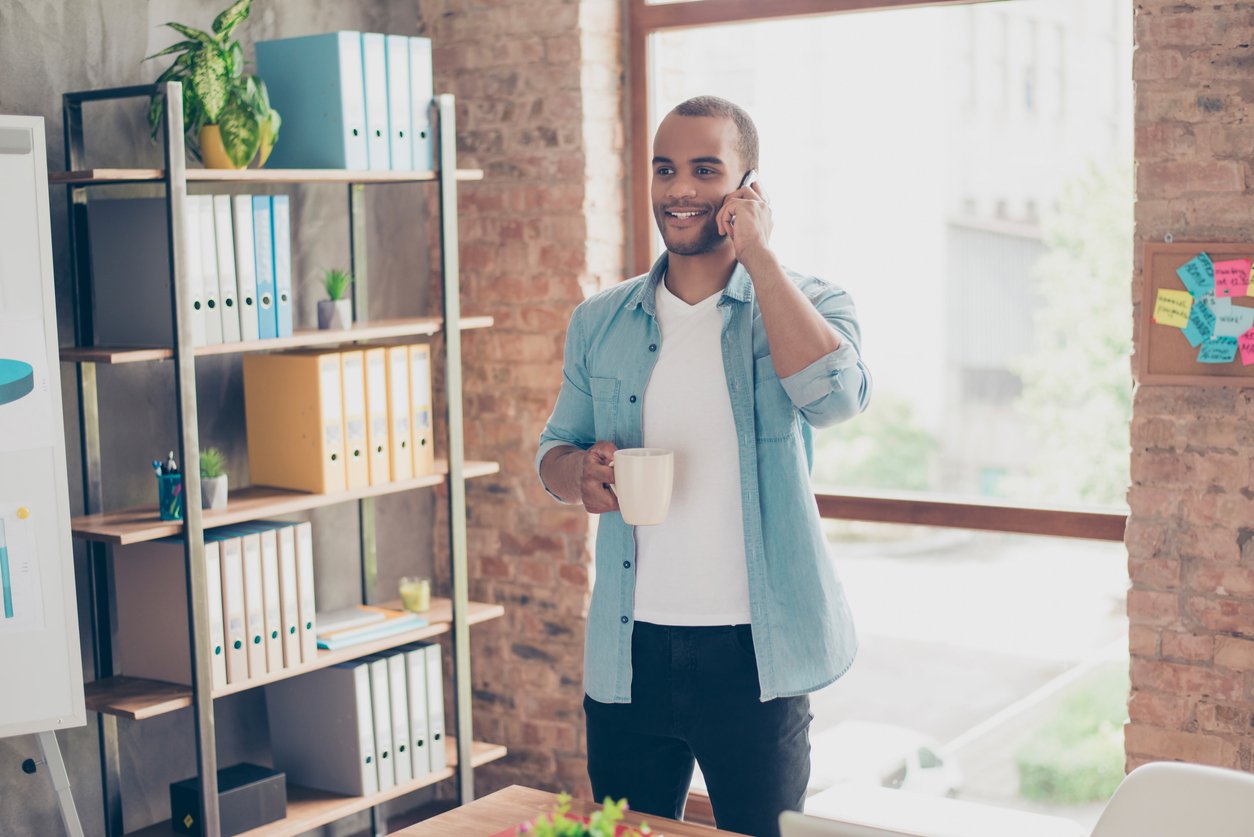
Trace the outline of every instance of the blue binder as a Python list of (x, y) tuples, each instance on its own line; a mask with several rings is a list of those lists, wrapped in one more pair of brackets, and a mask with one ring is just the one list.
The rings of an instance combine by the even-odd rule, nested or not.
[(259, 339), (274, 338), (278, 336), (275, 309), (275, 284), (272, 216), (272, 202), (270, 196), (258, 195), (252, 197), (253, 203), (254, 233), (254, 246), (256, 266), (258, 333)]
[(276, 329), (278, 337), (288, 337), (292, 335), (293, 327), (293, 312), (291, 266), (290, 202), (288, 195), (277, 195), (272, 197), (272, 223), (273, 237)]
[(410, 75), (409, 37), (399, 35), (386, 35), (385, 40), (386, 48), (389, 115), (391, 169), (412, 170)]
[(265, 81), (272, 106), (279, 112), (283, 120), (279, 138), (266, 165), (270, 168), (329, 168), (363, 170), (368, 168), (361, 36), (359, 32), (342, 31), (308, 36), (257, 42), (256, 49), (257, 74)]
[(412, 167), (419, 170), (434, 170), (434, 139), (432, 129), (431, 111), (434, 94), (431, 39), (422, 37), (410, 37), (409, 41), (410, 49), (410, 91), (411, 107)]
[(362, 33), (361, 38), (363, 68), (368, 160), (370, 170), (387, 170), (391, 168), (387, 80), (387, 60), (384, 34), (376, 33)]

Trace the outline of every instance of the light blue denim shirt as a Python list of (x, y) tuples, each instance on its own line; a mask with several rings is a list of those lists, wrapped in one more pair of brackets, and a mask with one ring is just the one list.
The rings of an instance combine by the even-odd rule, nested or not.
[[(841, 347), (783, 380), (775, 372), (765, 330), (748, 271), (737, 265), (717, 305), (723, 313), (722, 354), (737, 435), (752, 632), (763, 700), (809, 693), (833, 682), (849, 668), (856, 653), (856, 636), (842, 587), (829, 560), (810, 480), (811, 427), (825, 427), (851, 418), (866, 408), (872, 385), (859, 353), (860, 333), (850, 295), (821, 279), (787, 273), (841, 337)], [(576, 307), (566, 334), (563, 379), (555, 408), (541, 436), (536, 465), (554, 447), (570, 445), (586, 450), (599, 440), (611, 441), (619, 448), (642, 447), (642, 399), (662, 340), (655, 313), (655, 292), (668, 267), (665, 253), (648, 273), (597, 294)], [(618, 512), (601, 514), (596, 541), (595, 580), (587, 622), (584, 686), (589, 697), (604, 703), (630, 703), (635, 573), (635, 533)]]

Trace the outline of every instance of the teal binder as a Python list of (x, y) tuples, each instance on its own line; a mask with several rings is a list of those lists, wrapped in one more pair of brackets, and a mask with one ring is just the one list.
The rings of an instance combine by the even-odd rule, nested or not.
[(260, 339), (274, 338), (278, 336), (275, 308), (275, 287), (274, 258), (271, 197), (266, 195), (253, 196), (254, 246), (256, 270), (258, 333)]

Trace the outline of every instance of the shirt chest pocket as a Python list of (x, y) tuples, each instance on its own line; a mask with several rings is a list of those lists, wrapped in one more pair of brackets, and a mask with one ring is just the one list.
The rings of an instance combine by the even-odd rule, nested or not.
[(620, 382), (617, 378), (599, 377), (589, 377), (592, 398), (595, 438), (599, 441), (606, 440), (616, 442), (618, 401)]
[(754, 402), (756, 439), (764, 442), (790, 440), (797, 431), (797, 411), (784, 389), (774, 368), (770, 355), (754, 360)]

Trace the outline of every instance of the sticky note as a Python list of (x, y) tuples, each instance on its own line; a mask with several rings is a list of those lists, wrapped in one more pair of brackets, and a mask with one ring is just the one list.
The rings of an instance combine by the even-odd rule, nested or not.
[(1230, 313), (1233, 307), (1231, 299), (1227, 297), (1217, 298), (1212, 294), (1207, 294), (1201, 299), (1207, 304), (1217, 317)]
[(1177, 274), (1187, 289), (1195, 296), (1201, 296), (1214, 290), (1215, 285), (1214, 278), (1213, 264), (1207, 253), (1201, 253), (1177, 269)]
[(1218, 297), (1246, 296), (1249, 287), (1251, 264), (1251, 259), (1236, 259), (1213, 263), (1213, 269), (1215, 292)]
[(1153, 317), (1155, 323), (1180, 328), (1185, 327), (1188, 322), (1190, 311), (1193, 305), (1193, 296), (1187, 291), (1183, 291), (1161, 288), (1158, 291)]
[(1183, 331), (1184, 335), (1192, 347), (1196, 347), (1213, 336), (1216, 316), (1210, 305), (1199, 299), (1192, 307), (1187, 327)]
[(1233, 305), (1226, 311), (1217, 313), (1213, 334), (1218, 338), (1236, 338), (1254, 326), (1254, 308), (1241, 307)]
[(1229, 363), (1235, 358), (1238, 347), (1238, 340), (1235, 336), (1225, 338), (1216, 338), (1203, 343), (1199, 352), (1198, 363)]
[(1254, 364), (1254, 329), (1253, 329), (1242, 334), (1238, 339), (1239, 348), (1243, 365), (1248, 366)]

